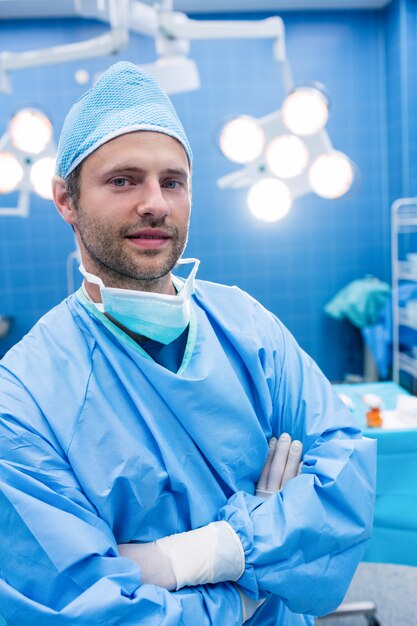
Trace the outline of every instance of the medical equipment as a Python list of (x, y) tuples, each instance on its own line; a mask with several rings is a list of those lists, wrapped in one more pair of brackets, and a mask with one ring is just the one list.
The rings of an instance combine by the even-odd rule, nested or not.
[[(393, 380), (404, 387), (409, 391), (415, 392), (417, 388), (417, 359), (413, 349), (415, 345), (415, 335), (417, 328), (417, 309), (416, 305), (417, 285), (417, 270), (415, 249), (412, 245), (415, 241), (415, 234), (417, 230), (417, 198), (400, 198), (393, 203), (391, 209), (391, 232), (392, 278), (393, 286), (392, 309), (393, 345)], [(407, 297), (403, 297), (407, 288)]]
[(0, 139), (0, 194), (7, 194), (17, 190), (19, 194), (17, 207), (0, 207), (0, 216), (8, 216), (27, 217), (29, 213), (29, 205), (30, 193), (34, 193), (46, 199), (52, 199), (51, 181), (55, 166), (55, 157), (56, 149), (52, 134), (52, 125), (48, 117), (41, 110), (30, 108), (24, 108), (17, 111), (10, 120), (6, 131)]
[[(377, 460), (378, 466), (374, 526), (370, 545), (365, 555), (365, 561), (381, 563), (393, 563), (417, 567), (417, 509), (414, 505), (417, 495), (417, 422), (412, 416), (415, 410), (416, 398), (393, 381), (370, 383), (333, 385), (336, 391), (350, 397), (354, 408), (353, 415), (357, 424), (364, 429), (366, 435), (378, 441), (378, 453)], [(379, 397), (383, 404), (383, 427), (367, 429), (365, 413), (367, 409), (361, 398), (370, 395)]]
[(382, 427), (383, 423), (381, 412), (383, 406), (383, 402), (381, 398), (375, 394), (368, 393), (363, 396), (362, 399), (367, 408), (366, 415), (366, 421), (368, 428)]
[[(127, 46), (130, 31), (154, 37), (157, 56), (155, 62), (143, 65), (161, 84), (168, 94), (200, 88), (200, 81), (197, 65), (189, 56), (190, 41), (225, 39), (270, 39), (273, 43), (272, 55), (279, 67), (285, 96), (281, 109), (251, 122), (260, 140), (257, 151), (247, 160), (244, 168), (217, 179), (219, 187), (248, 187), (247, 203), (254, 216), (265, 221), (275, 221), (285, 216), (291, 208), (294, 199), (313, 192), (324, 198), (339, 198), (349, 191), (356, 176), (356, 167), (346, 155), (334, 149), (325, 128), (329, 111), (329, 103), (323, 87), (316, 83), (295, 85), (286, 53), (285, 28), (282, 19), (276, 16), (261, 20), (198, 20), (188, 18), (186, 14), (173, 10), (173, 0), (164, 0), (153, 7), (137, 0), (75, 0), (75, 14), (88, 18), (94, 18), (109, 24), (109, 32), (86, 41), (76, 42), (47, 49), (18, 52), (0, 52), (0, 90), (7, 94), (11, 91), (10, 72), (21, 69), (120, 53)], [(236, 131), (233, 136), (239, 140), (239, 145), (234, 150), (238, 162), (246, 150), (248, 141), (246, 133)], [(12, 214), (27, 215), (28, 208)]]
[(276, 17), (259, 20), (201, 20), (191, 19), (184, 13), (173, 10), (173, 0), (164, 0), (151, 6), (136, 0), (75, 0), (74, 5), (75, 14), (87, 18), (94, 18), (109, 24), (109, 32), (86, 41), (72, 43), (52, 48), (20, 52), (3, 51), (0, 55), (0, 90), (6, 93), (11, 92), (10, 72), (25, 68), (98, 57), (118, 53), (129, 43), (129, 30), (155, 38), (157, 60), (153, 63), (145, 66), (157, 79), (168, 94), (198, 88), (200, 84), (197, 66), (188, 56), (191, 40), (234, 39), (271, 39), (273, 43), (273, 56), (281, 68), (283, 81), (287, 92), (293, 83), (285, 49), (285, 30), (281, 18)]
[(75, 0), (76, 11), (82, 15), (88, 9), (95, 7), (99, 15), (106, 15), (106, 19), (110, 24), (109, 32), (89, 40), (85, 41), (31, 51), (17, 52), (1, 51), (0, 56), (0, 92), (11, 93), (11, 85), (9, 77), (10, 72), (26, 68), (35, 67), (89, 58), (95, 58), (110, 54), (115, 54), (124, 48), (128, 42), (129, 0), (110, 0), (103, 2), (99, 0)]
[(184, 283), (177, 283), (180, 291), (175, 295), (171, 295), (127, 289), (105, 287), (103, 281), (98, 277), (86, 271), (82, 263), (80, 265), (80, 271), (88, 281), (99, 286), (102, 303), (93, 302), (94, 306), (101, 312), (109, 315), (123, 326), (134, 333), (162, 343), (167, 344), (176, 339), (183, 332), (190, 322), (191, 314), (191, 298), (194, 291), (194, 280), (200, 263), (199, 259), (187, 258), (178, 261), (178, 265), (193, 263), (193, 268)]
[[(363, 559), (369, 562), (399, 564), (416, 567), (417, 563), (417, 518), (414, 505), (417, 494), (415, 477), (417, 472), (417, 419), (416, 409), (417, 399), (394, 382), (382, 382), (348, 385), (335, 385), (335, 389), (349, 400), (357, 423), (366, 429), (366, 405), (381, 405), (383, 422), (382, 428), (367, 428), (365, 435), (376, 439), (378, 443), (376, 500), (374, 526), (370, 545)], [(371, 626), (380, 626), (374, 602), (344, 602), (339, 610), (327, 617), (364, 615)], [(367, 398), (368, 404), (363, 402), (363, 398)]]
[[(244, 158), (244, 167), (218, 179), (217, 183), (220, 188), (239, 188), (248, 187), (247, 202), (252, 213), (259, 219), (269, 222), (278, 220), (285, 216), (291, 208), (293, 200), (312, 192), (324, 198), (335, 199), (344, 196), (352, 186), (355, 179), (356, 167), (347, 156), (333, 148), (329, 136), (324, 128), (318, 128), (315, 134), (298, 136), (289, 131), (282, 120), (282, 109), (258, 119), (236, 118), (226, 125), (220, 137), (220, 145), (226, 157), (238, 163)], [(308, 118), (311, 112), (308, 108), (300, 116)], [(298, 89), (294, 87), (287, 97), (291, 97)], [(320, 92), (317, 87), (310, 87), (309, 90)], [(282, 107), (287, 103), (285, 98)]]

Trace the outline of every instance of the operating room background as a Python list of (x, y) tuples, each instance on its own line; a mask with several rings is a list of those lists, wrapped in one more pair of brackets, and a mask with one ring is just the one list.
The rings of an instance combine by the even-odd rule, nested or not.
[[(417, 13), (415, 0), (393, 0), (386, 8), (377, 10), (280, 12), (286, 27), (287, 53), (296, 82), (321, 81), (330, 95), (331, 109), (328, 131), (335, 148), (344, 151), (358, 166), (361, 178), (352, 193), (340, 200), (324, 200), (311, 194), (295, 201), (291, 212), (281, 221), (271, 224), (259, 222), (246, 209), (246, 190), (217, 189), (216, 180), (236, 167), (222, 156), (216, 142), (222, 122), (241, 112), (259, 117), (278, 109), (284, 96), (278, 65), (273, 61), (271, 40), (236, 40), (196, 42), (191, 45), (191, 56), (198, 64), (202, 85), (200, 90), (172, 96), (194, 151), (193, 206), (190, 241), (186, 254), (201, 258), (199, 278), (241, 286), (277, 315), (331, 380), (341, 380), (349, 368), (348, 355), (339, 324), (324, 315), (323, 307), (336, 292), (352, 280), (371, 274), (390, 283), (390, 205), (395, 198), (417, 195)], [(74, 249), (73, 231), (60, 219), (51, 202), (32, 195), (29, 218), (0, 217), (0, 314), (14, 317), (10, 334), (0, 344), (0, 355), (27, 332), (38, 318), (67, 295), (66, 259)], [(36, 106), (51, 116), (57, 140), (67, 109), (87, 88), (74, 82), (74, 72), (81, 67), (93, 74), (122, 58), (140, 64), (154, 61), (154, 40), (132, 33), (129, 47), (116, 56), (16, 71), (11, 74), (12, 94), (0, 94), (0, 135), (4, 132), (11, 115), (22, 106)], [(92, 20), (72, 19), (0, 20), (1, 49), (13, 51), (35, 49), (89, 38), (107, 30), (105, 25)], [(222, 14), (190, 16), (200, 19), (260, 19), (273, 13)], [(0, 197), (0, 206), (14, 206), (17, 196)]]

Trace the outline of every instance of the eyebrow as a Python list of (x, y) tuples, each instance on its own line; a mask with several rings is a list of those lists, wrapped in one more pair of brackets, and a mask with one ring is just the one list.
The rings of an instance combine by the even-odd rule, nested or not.
[[(126, 173), (145, 174), (146, 170), (139, 167), (126, 164), (121, 164), (110, 167), (110, 169), (103, 172), (103, 176), (108, 176), (119, 173)], [(161, 171), (161, 174), (167, 174), (187, 178), (189, 177), (189, 172), (182, 168), (166, 168)]]

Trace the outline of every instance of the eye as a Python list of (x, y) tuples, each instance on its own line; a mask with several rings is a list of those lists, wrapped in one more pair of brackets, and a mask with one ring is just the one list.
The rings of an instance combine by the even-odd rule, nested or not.
[(124, 187), (128, 185), (129, 183), (129, 182), (126, 178), (122, 177), (118, 177), (116, 178), (115, 178), (111, 181), (114, 186), (119, 187)]
[(180, 181), (176, 180), (168, 180), (164, 182), (164, 187), (170, 189), (177, 189), (181, 187), (182, 185), (182, 183)]

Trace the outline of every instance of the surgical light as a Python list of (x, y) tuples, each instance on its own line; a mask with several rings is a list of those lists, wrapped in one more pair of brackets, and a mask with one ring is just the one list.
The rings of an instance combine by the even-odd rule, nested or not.
[(9, 136), (12, 144), (20, 151), (35, 155), (41, 153), (51, 141), (52, 135), (52, 125), (48, 118), (39, 110), (27, 108), (19, 111), (12, 118), (9, 125)]
[(266, 222), (272, 222), (280, 220), (289, 212), (292, 202), (291, 194), (285, 183), (275, 178), (264, 178), (253, 184), (248, 193), (247, 201), (250, 210), (255, 217)]
[(24, 172), (22, 167), (15, 155), (9, 152), (0, 152), (0, 193), (3, 194), (9, 193), (17, 189), (18, 185), (22, 181)]
[[(260, 219), (272, 222), (285, 216), (290, 209), (294, 200), (312, 192), (324, 198), (336, 199), (344, 195), (351, 188), (356, 174), (352, 163), (346, 155), (335, 150), (325, 128), (311, 135), (300, 135), (289, 131), (283, 122), (282, 108), (253, 121), (262, 129), (265, 139), (264, 146), (260, 154), (237, 170), (222, 176), (217, 182), (220, 188), (233, 188), (252, 187), (247, 197), (250, 210)], [(242, 145), (241, 152), (245, 149)]]
[(23, 108), (14, 115), (0, 141), (0, 194), (6, 194), (16, 190), (18, 194), (17, 207), (0, 206), (0, 216), (6, 216), (29, 217), (30, 197), (32, 192), (47, 200), (52, 200), (52, 187), (51, 183), (54, 172), (56, 149), (52, 135), (52, 124), (45, 114), (35, 108)]
[(351, 163), (348, 157), (341, 152), (333, 150), (328, 153), (323, 154), (315, 160), (310, 169), (308, 175), (311, 187), (316, 194), (324, 198), (333, 199), (339, 198), (345, 194), (349, 190), (352, 185), (354, 177), (354, 171)]
[(282, 135), (274, 138), (267, 146), (265, 156), (267, 164), (271, 172), (277, 177), (286, 179), (296, 177), (306, 168), (309, 158), (309, 152), (305, 143), (299, 138), (294, 135)]
[(54, 174), (56, 159), (50, 156), (40, 159), (34, 163), (30, 171), (30, 180), (34, 190), (41, 198), (52, 200), (52, 178)]
[(88, 71), (84, 69), (81, 68), (75, 71), (74, 78), (77, 84), (84, 85), (88, 83), (90, 79), (90, 75)]
[(259, 125), (256, 120), (248, 116), (241, 116), (231, 121), (225, 125), (220, 134), (220, 147), (224, 155), (229, 159), (237, 163), (244, 164), (251, 162), (259, 156), (263, 149), (265, 141), (265, 135), (263, 130)]
[(282, 122), (292, 132), (300, 136), (310, 136), (318, 133), (324, 128), (327, 122), (329, 113), (327, 97), (316, 87), (300, 87), (291, 92), (284, 100), (281, 110)]

